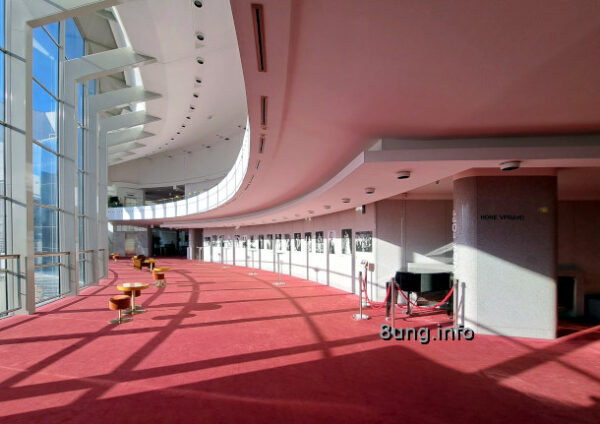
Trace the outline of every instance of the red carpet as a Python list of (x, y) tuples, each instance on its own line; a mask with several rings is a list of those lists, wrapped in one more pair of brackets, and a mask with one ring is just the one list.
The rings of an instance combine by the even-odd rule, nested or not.
[[(117, 314), (108, 310), (108, 298), (116, 293), (116, 281), (151, 281), (150, 273), (133, 270), (127, 259), (111, 266), (111, 280), (86, 290), (78, 297), (64, 299), (39, 309), (37, 315), (13, 317), (0, 321), (0, 423), (194, 423), (487, 423), (600, 423), (600, 325), (553, 341), (545, 341), (476, 336), (474, 341), (433, 341), (424, 346), (417, 341), (382, 341), (379, 336), (382, 312), (367, 311), (374, 319), (357, 323), (350, 318), (357, 305), (357, 297), (326, 286), (287, 276), (283, 287), (275, 287), (276, 274), (261, 271), (256, 277), (248, 276), (249, 269), (171, 259), (158, 262), (174, 269), (167, 274), (168, 287), (144, 290), (140, 300), (149, 312), (135, 316), (134, 321), (114, 327), (107, 322)], [(410, 318), (398, 313), (397, 326), (437, 328), (437, 322), (448, 323), (444, 313), (436, 313)]]

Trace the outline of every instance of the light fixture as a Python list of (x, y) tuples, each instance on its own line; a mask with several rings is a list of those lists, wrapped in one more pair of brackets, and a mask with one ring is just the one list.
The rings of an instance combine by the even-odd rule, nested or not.
[(204, 59), (200, 57), (197, 57), (197, 63), (203, 65), (204, 63)]
[(190, 110), (195, 110), (195, 106), (191, 105), (190, 106)]
[(396, 173), (396, 175), (397, 179), (401, 180), (402, 179), (406, 179), (410, 178), (411, 175), (410, 171), (400, 171)]
[(196, 38), (200, 41), (204, 41), (205, 38), (203, 34), (201, 33), (196, 33)]
[(186, 116), (186, 119), (190, 120), (191, 118), (191, 116)]
[(500, 169), (503, 171), (510, 171), (515, 170), (520, 168), (521, 161), (508, 161), (500, 164)]
[(174, 141), (175, 138), (173, 137), (172, 136), (171, 141)]
[(200, 97), (199, 96), (199, 94), (197, 93), (193, 93), (193, 97), (196, 98)]
[(371, 194), (375, 193), (375, 188), (373, 187), (369, 187), (365, 188), (365, 193), (367, 194)]
[(342, 198), (342, 203), (346, 203), (344, 204), (350, 203), (350, 199), (348, 198)]
[(202, 82), (200, 78), (196, 78), (195, 81), (197, 84), (201, 84), (201, 82)]
[(193, 4), (197, 7), (200, 8), (203, 6), (202, 2), (199, 0), (194, 0)]
[(182, 133), (178, 131), (176, 134), (179, 135)]
[(184, 128), (187, 126), (184, 124), (182, 124), (181, 127)]
[(331, 209), (331, 205), (324, 205), (324, 207), (323, 205), (324, 209), (328, 210)]

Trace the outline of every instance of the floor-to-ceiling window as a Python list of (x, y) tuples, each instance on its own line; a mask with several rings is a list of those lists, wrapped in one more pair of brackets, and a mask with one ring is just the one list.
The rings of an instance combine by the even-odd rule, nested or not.
[[(92, 253), (86, 250), (86, 211), (85, 186), (87, 177), (86, 166), (86, 149), (87, 129), (85, 115), (85, 104), (86, 100), (85, 91), (85, 86), (82, 84), (78, 84), (77, 101), (77, 168), (78, 190), (78, 245), (80, 253), (78, 257), (79, 263), (79, 283), (80, 287), (86, 286), (89, 279), (92, 261)], [(70, 19), (65, 22), (65, 60), (71, 60), (76, 59), (85, 55), (85, 42), (74, 20)]]
[(33, 73), (32, 90), (33, 112), (33, 185), (34, 215), (34, 253), (47, 255), (36, 257), (35, 283), (36, 287), (36, 303), (61, 295), (60, 276), (61, 257), (47, 254), (59, 251), (59, 165), (58, 118), (59, 111), (60, 23), (53, 23), (47, 26), (35, 28), (33, 32)]

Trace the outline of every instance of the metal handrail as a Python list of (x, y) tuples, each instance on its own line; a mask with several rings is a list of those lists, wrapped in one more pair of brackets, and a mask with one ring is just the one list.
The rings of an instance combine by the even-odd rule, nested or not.
[(96, 251), (92, 249), (90, 250), (79, 250), (78, 253), (81, 254), (93, 253)]
[(47, 252), (45, 253), (36, 253), (35, 252), (34, 257), (40, 257), (59, 256), (63, 256), (70, 255), (71, 252)]
[(0, 260), (7, 259), (18, 259), (22, 256), (18, 254), (11, 254), (9, 255), (0, 255)]

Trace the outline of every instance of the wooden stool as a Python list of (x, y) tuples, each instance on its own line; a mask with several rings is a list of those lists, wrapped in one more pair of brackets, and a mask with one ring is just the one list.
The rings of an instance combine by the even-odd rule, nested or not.
[(113, 252), (112, 257), (114, 262), (116, 263), (118, 261), (119, 255), (120, 254), (114, 253)]
[(155, 286), (158, 287), (165, 287), (166, 285), (165, 272), (170, 270), (172, 268), (166, 267), (158, 267), (153, 269), (153, 279), (155, 282)]
[(114, 310), (118, 310), (118, 319), (115, 319), (108, 321), (112, 324), (119, 324), (131, 321), (132, 318), (122, 317), (122, 311), (130, 307), (131, 303), (131, 298), (127, 295), (117, 295), (109, 298), (109, 309)]

